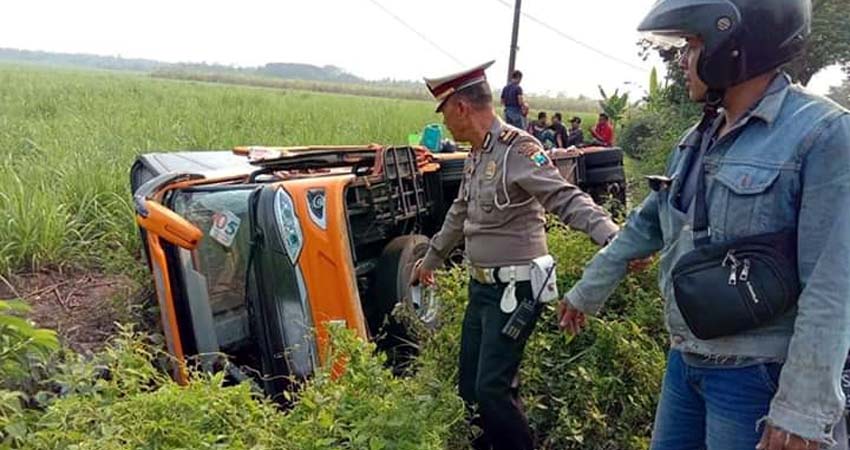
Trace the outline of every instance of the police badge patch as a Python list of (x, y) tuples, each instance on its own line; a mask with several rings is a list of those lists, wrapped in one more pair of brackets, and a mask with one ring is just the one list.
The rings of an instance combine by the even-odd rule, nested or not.
[(542, 167), (551, 164), (549, 157), (546, 154), (540, 147), (540, 146), (531, 142), (521, 144), (517, 150), (519, 153), (528, 158), (538, 167)]
[(548, 158), (542, 151), (538, 151), (538, 152), (534, 154), (531, 156), (531, 160), (535, 163), (536, 166), (541, 167), (548, 164), (549, 163), (549, 159)]
[(486, 165), (485, 170), (485, 177), (487, 180), (491, 180), (495, 177), (496, 171), (496, 163), (495, 161), (491, 161)]

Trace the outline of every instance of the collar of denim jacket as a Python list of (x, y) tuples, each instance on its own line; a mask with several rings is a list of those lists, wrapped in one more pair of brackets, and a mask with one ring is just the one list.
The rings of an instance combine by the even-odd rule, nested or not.
[(766, 90), (762, 98), (748, 116), (761, 119), (770, 126), (774, 123), (781, 110), (783, 104), (791, 85), (791, 80), (789, 75), (781, 71), (773, 80)]
[[(779, 114), (791, 84), (791, 80), (790, 76), (783, 72), (779, 72), (768, 87), (760, 100), (742, 117), (738, 121), (733, 129), (739, 128), (745, 125), (752, 118), (757, 118), (762, 120), (771, 126)], [(698, 133), (695, 126), (679, 141), (678, 148), (681, 150), (688, 147), (695, 147), (700, 144), (702, 135)], [(722, 113), (716, 119), (711, 129), (713, 134), (717, 130), (725, 118)]]

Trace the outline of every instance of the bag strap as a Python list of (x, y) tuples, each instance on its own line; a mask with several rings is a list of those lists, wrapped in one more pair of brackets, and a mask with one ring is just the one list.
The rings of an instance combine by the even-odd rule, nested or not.
[[(698, 162), (692, 159), (699, 158), (699, 167), (697, 173), (697, 183), (694, 201), (694, 221), (693, 226), (694, 246), (698, 247), (711, 243), (711, 230), (708, 215), (706, 200), (706, 189), (704, 163), (704, 156), (711, 140), (707, 133), (713, 127), (715, 120), (719, 115), (718, 109), (722, 100), (722, 92), (710, 92), (709, 98), (704, 107), (703, 115), (696, 131), (699, 136), (699, 153), (692, 155), (691, 165)], [(700, 159), (699, 155), (704, 155)]]
[[(693, 211), (693, 233), (695, 247), (703, 246), (710, 243), (711, 239), (711, 229), (708, 217), (708, 208), (706, 200), (706, 190), (704, 156), (700, 158), (696, 153), (692, 158), (700, 161), (692, 161), (693, 164), (699, 163), (701, 165), (696, 173), (698, 178), (694, 200)], [(711, 139), (706, 134), (702, 134), (699, 152), (704, 155)]]

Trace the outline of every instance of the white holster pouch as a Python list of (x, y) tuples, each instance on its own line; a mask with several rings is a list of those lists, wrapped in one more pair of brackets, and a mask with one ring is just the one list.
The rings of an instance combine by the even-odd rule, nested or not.
[(507, 268), (508, 276), (508, 283), (503, 292), (500, 302), (500, 309), (505, 313), (509, 314), (516, 310), (518, 304), (516, 297), (516, 284), (517, 280), (516, 271), (517, 273), (516, 266), (511, 266)]
[(557, 284), (556, 270), (554, 258), (550, 255), (546, 255), (535, 259), (531, 262), (530, 274), (530, 278), (532, 293), (540, 303), (548, 303), (559, 299)]

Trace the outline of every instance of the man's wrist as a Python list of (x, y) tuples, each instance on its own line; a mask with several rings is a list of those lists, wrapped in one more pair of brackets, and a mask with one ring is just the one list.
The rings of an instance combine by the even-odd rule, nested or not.
[(581, 308), (576, 307), (575, 303), (570, 297), (570, 292), (572, 292), (573, 291), (568, 291), (563, 295), (561, 300), (565, 305), (566, 306), (572, 309), (579, 310), (580, 312)]
[(604, 247), (613, 240), (621, 229), (611, 220), (606, 220), (604, 224), (596, 227), (590, 232), (588, 233), (593, 241), (593, 242), (602, 247)]
[(813, 417), (794, 408), (789, 407), (775, 400), (771, 404), (770, 412), (766, 419), (767, 423), (778, 429), (791, 433), (801, 438), (808, 440), (826, 443), (831, 443), (833, 430), (838, 420), (844, 420), (822, 417)]
[(435, 270), (443, 264), (443, 260), (433, 249), (429, 248), (422, 260), (420, 267), (423, 269), (431, 271)]

